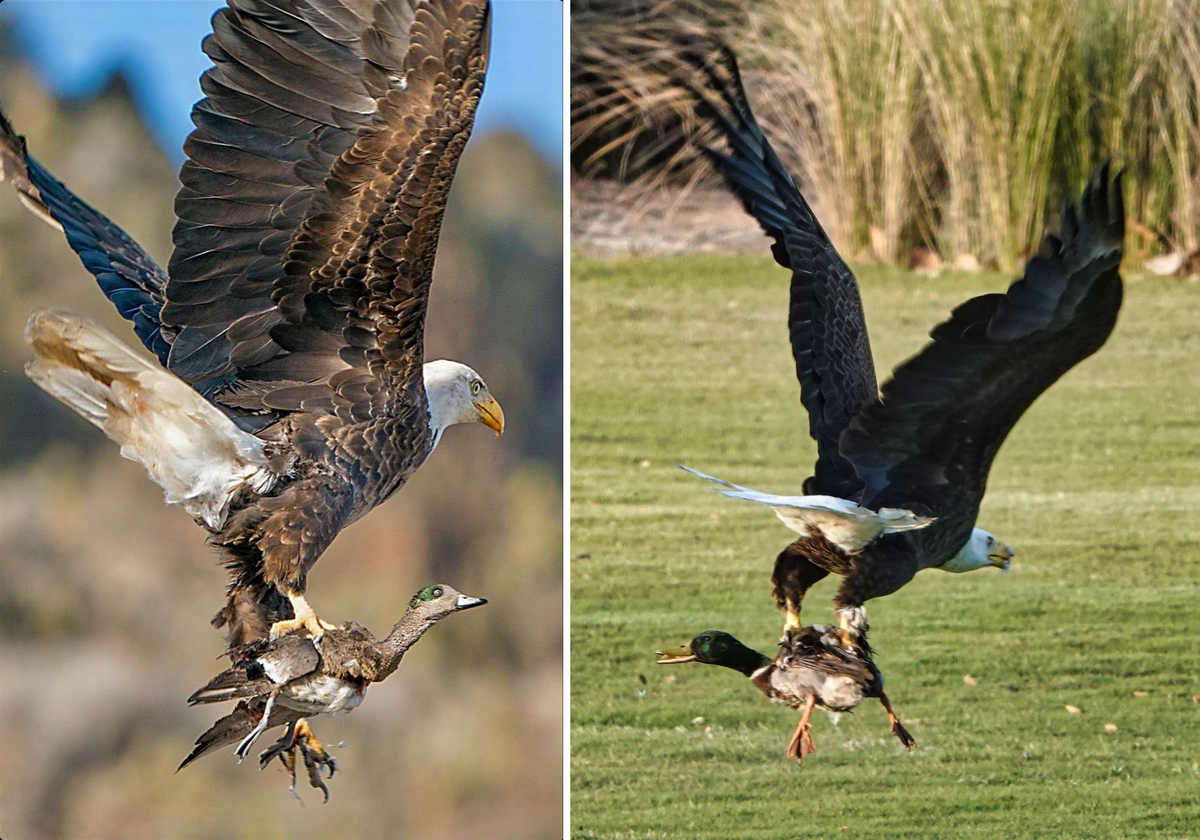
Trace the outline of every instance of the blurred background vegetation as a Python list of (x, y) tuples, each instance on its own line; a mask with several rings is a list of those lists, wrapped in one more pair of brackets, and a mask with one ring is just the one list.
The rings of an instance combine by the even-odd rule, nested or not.
[[(1015, 268), (1093, 168), (1109, 156), (1126, 168), (1132, 262), (1170, 255), (1152, 267), (1181, 270), (1200, 246), (1200, 6), (1191, 0), (641, 0), (572, 0), (571, 90), (573, 201), (573, 243), (620, 244), (619, 237), (603, 236), (624, 227), (634, 247), (655, 245), (636, 238), (647, 216), (669, 216), (678, 227), (695, 222), (717, 226), (717, 214), (695, 213), (690, 192), (715, 182), (682, 137), (694, 105), (668, 78), (674, 63), (665, 35), (684, 29), (721, 33), (738, 53), (758, 118), (838, 246), (852, 258), (899, 265)], [(694, 238), (704, 248), (720, 237), (712, 229)]]
[[(379, 633), (391, 626), (417, 587), (438, 579), (491, 600), (489, 607), (441, 625), (410, 653), (400, 671), (348, 718), (319, 720), (314, 727), (342, 763), (328, 806), (301, 782), (306, 808), (292, 801), (278, 763), (263, 773), (224, 750), (173, 776), (173, 770), (218, 710), (186, 708), (185, 697), (221, 667), (222, 636), (207, 624), (223, 602), (224, 574), (187, 513), (163, 505), (160, 490), (94, 429), (39, 392), (24, 378), (23, 322), (33, 306), (63, 306), (100, 321), (133, 344), (133, 337), (58, 232), (33, 218), (7, 188), (0, 190), (0, 737), (9, 758), (0, 763), (0, 835), (6, 838), (551, 837), (561, 836), (562, 616), (562, 172), (515, 132), (477, 135), (462, 160), (444, 232), (430, 314), (427, 354), (461, 360), (481, 370), (505, 408), (510, 428), (499, 442), (477, 427), (456, 429), (401, 494), (340, 536), (311, 575), (310, 600), (329, 620), (355, 619)], [(93, 99), (62, 102), (39, 85), (11, 32), (0, 30), (0, 99), (37, 157), (78, 193), (124, 226), (164, 266), (169, 255), (176, 173), (131, 103), (129, 80), (116, 73)]]

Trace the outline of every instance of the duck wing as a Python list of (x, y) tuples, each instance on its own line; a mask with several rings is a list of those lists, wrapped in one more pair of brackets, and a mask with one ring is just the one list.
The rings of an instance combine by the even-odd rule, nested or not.
[(790, 680), (787, 671), (802, 669), (826, 676), (841, 676), (848, 677), (863, 685), (869, 685), (874, 679), (875, 673), (869, 660), (869, 646), (864, 652), (841, 645), (836, 638), (827, 638), (828, 629), (817, 624), (789, 632), (781, 641), (776, 660), (782, 673), (778, 677), (786, 682)]
[(277, 688), (312, 673), (320, 666), (321, 657), (313, 641), (307, 636), (284, 635), (273, 641), (261, 639), (237, 651), (235, 664), (215, 677), (188, 698), (189, 705), (215, 703), (237, 698), (262, 697)]

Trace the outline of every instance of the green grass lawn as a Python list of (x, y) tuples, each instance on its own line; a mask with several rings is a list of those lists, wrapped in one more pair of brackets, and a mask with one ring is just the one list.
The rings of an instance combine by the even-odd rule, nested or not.
[[(798, 714), (768, 701), (738, 673), (699, 665), (655, 666), (653, 651), (708, 629), (724, 629), (770, 654), (781, 627), (770, 593), (770, 565), (791, 534), (765, 509), (718, 495), (674, 466), (677, 461), (765, 491), (797, 493), (815, 458), (786, 340), (787, 272), (762, 259), (687, 258), (604, 262), (575, 259), (572, 271), (572, 489), (571, 644), (572, 832), (576, 838), (1063, 838), (1200, 837), (1200, 577), (1200, 286), (1165, 280), (1130, 281), (1120, 322), (1110, 343), (1048, 391), (1017, 425), (995, 462), (979, 523), (1018, 550), (1012, 571), (953, 575), (927, 570), (895, 595), (869, 603), (873, 642), (892, 702), (920, 745), (906, 754), (892, 736), (878, 702), (868, 701), (835, 728), (821, 712), (814, 719), (818, 751), (801, 769), (782, 755)], [(963, 298), (1005, 288), (1010, 278), (992, 274), (934, 278), (865, 268), (859, 272), (880, 376), (923, 345), (927, 331)], [(829, 621), (836, 578), (809, 592), (806, 621)]]

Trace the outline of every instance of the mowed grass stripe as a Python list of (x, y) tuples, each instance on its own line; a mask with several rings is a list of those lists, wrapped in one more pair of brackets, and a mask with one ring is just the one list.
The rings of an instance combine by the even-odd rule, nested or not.
[[(679, 462), (757, 489), (796, 493), (815, 457), (786, 339), (787, 274), (765, 259), (685, 258), (574, 262), (572, 277), (572, 824), (577, 838), (723, 838), (1200, 837), (1200, 615), (1200, 538), (1195, 527), (1200, 485), (1200, 288), (1167, 280), (1130, 281), (1121, 320), (1110, 343), (1047, 392), (1021, 420), (996, 460), (979, 523), (1018, 549), (1012, 574), (924, 572), (900, 593), (871, 603), (872, 635), (891, 698), (919, 741), (916, 752), (904, 754), (873, 701), (834, 725), (817, 717), (817, 753), (801, 769), (781, 756), (797, 714), (767, 701), (739, 675), (719, 668), (654, 666), (653, 650), (707, 629), (725, 629), (768, 652), (780, 631), (767, 578), (788, 533), (767, 509), (724, 497), (674, 466)], [(880, 378), (923, 345), (929, 329), (969, 295), (1004, 289), (1011, 278), (993, 274), (929, 278), (877, 269), (859, 271)], [(808, 597), (806, 619), (828, 622), (835, 580), (825, 580)]]

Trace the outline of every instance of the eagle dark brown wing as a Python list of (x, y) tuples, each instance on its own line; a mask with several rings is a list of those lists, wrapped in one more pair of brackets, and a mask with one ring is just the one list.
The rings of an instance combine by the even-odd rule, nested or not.
[(771, 250), (777, 262), (792, 271), (788, 325), (802, 401), (809, 414), (809, 432), (817, 443), (818, 457), (812, 478), (805, 482), (804, 492), (856, 500), (863, 486), (853, 468), (838, 450), (838, 438), (856, 412), (877, 398), (877, 385), (860, 295), (854, 275), (842, 260), (757, 123), (746, 97), (735, 57), (727, 45), (705, 42), (685, 48), (681, 53), (704, 80), (702, 86), (687, 84), (701, 103), (701, 114), (727, 145), (726, 153), (701, 146), (736, 196), (774, 242)]
[(386, 413), (400, 400), (414, 417), (424, 416), (421, 374), (424, 317), (443, 212), (456, 165), (470, 134), (486, 71), (489, 31), (488, 0), (233, 0), (216, 14), (204, 48), (215, 64), (200, 80), (206, 97), (195, 106), (176, 205), (175, 250), (165, 272), (117, 225), (73, 194), (26, 153), (24, 143), (0, 113), (0, 179), (10, 180), (35, 212), (62, 227), (75, 251), (147, 347), (175, 373), (221, 407), (244, 429), (261, 430), (292, 410), (332, 414), (347, 423)]
[(1091, 178), (1079, 202), (1066, 205), (1060, 236), (1047, 236), (1042, 252), (1029, 261), (1024, 275), (1004, 293), (976, 297), (959, 306), (948, 319), (933, 330), (931, 344), (899, 368), (883, 387), (881, 399), (860, 413), (842, 436), (841, 447), (867, 485), (864, 504), (915, 509), (935, 515), (939, 520), (913, 539), (943, 543), (952, 555), (970, 535), (992, 461), (1008, 432), (1036, 398), (1072, 367), (1101, 347), (1113, 330), (1122, 300), (1122, 282), (1118, 272), (1123, 253), (1125, 222), (1120, 173), (1111, 180), (1107, 163)]
[(204, 48), (216, 65), (201, 79), (206, 98), (197, 105), (176, 207), (178, 218), (161, 319), (177, 331), (167, 366), (251, 427), (262, 427), (289, 411), (332, 413), (349, 422), (388, 412), (393, 401), (422, 401), (423, 327), (434, 259), (449, 187), (472, 127), (486, 71), (489, 9), (485, 0), (236, 0), (217, 14)]

